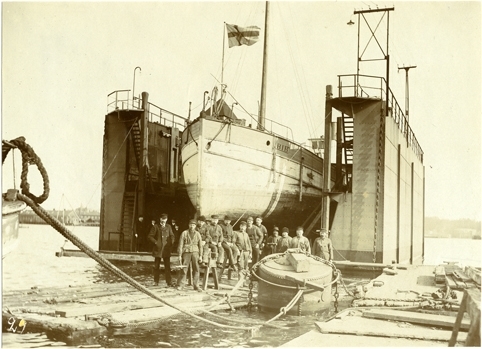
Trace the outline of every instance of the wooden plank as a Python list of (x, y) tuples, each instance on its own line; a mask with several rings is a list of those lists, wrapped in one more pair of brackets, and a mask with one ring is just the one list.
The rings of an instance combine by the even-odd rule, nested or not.
[(455, 270), (454, 275), (456, 279), (464, 282), (472, 280), (466, 275), (461, 271), (456, 271)]
[(465, 289), (467, 287), (465, 283), (461, 280), (457, 280), (456, 275), (455, 277), (455, 272), (454, 275), (452, 278), (456, 285), (456, 287), (454, 288), (461, 290)]
[(124, 282), (119, 282), (115, 283), (101, 283), (91, 284), (77, 285), (62, 287), (39, 287), (33, 286), (27, 289), (11, 290), (2, 292), (2, 297), (15, 297), (29, 295), (37, 295), (54, 293), (61, 292), (74, 292), (94, 290), (100, 290), (113, 289), (125, 287), (131, 287), (128, 283)]
[[(413, 312), (388, 309), (371, 309), (363, 312), (363, 317), (371, 318), (388, 320), (401, 321), (430, 326), (447, 327), (451, 328), (454, 326), (456, 318), (451, 316), (447, 316), (434, 314), (417, 313)], [(471, 322), (467, 319), (462, 319), (461, 329), (468, 330)]]
[[(141, 309), (119, 312), (110, 314), (115, 321), (132, 324), (136, 324), (153, 321), (162, 321), (171, 316), (177, 315), (181, 312), (171, 307), (162, 306), (160, 307), (154, 307), (146, 309)], [(212, 301), (198, 301), (196, 302), (184, 303), (178, 307), (190, 312), (198, 312), (215, 303)], [(238, 307), (247, 303), (243, 300), (233, 303)], [(92, 319), (96, 316), (88, 316), (88, 319)]]
[[(98, 304), (92, 305), (84, 305), (78, 304), (70, 306), (63, 306), (55, 309), (55, 314), (64, 318), (73, 317), (104, 313), (110, 313), (155, 307), (164, 306), (163, 303), (155, 299), (150, 298), (146, 298), (141, 300), (135, 300), (132, 302), (124, 302), (112, 304), (112, 299), (110, 304), (106, 304), (102, 305)], [(173, 298), (163, 297), (171, 303), (180, 305), (189, 301), (207, 301), (213, 298), (207, 294), (197, 293), (188, 297), (184, 296), (178, 296)]]
[[(107, 334), (108, 330), (103, 326), (99, 325), (96, 321), (86, 321), (74, 319), (59, 318), (42, 315), (25, 313), (27, 314), (22, 314), (22, 318), (27, 322), (26, 331), (33, 332), (45, 332), (48, 338), (55, 338), (60, 341), (64, 342), (68, 345), (76, 345), (82, 343), (88, 343), (94, 341), (96, 336)], [(9, 315), (2, 314), (2, 319), (3, 323), (7, 323)]]
[[(426, 340), (439, 341), (448, 341), (451, 335), (451, 331), (445, 330), (435, 330), (417, 326), (401, 327), (396, 323), (373, 319), (358, 317), (360, 316), (348, 316), (340, 320), (334, 320), (326, 322), (314, 322), (321, 333), (328, 333), (345, 334), (363, 336), (388, 337), (395, 338), (405, 338)], [(467, 334), (463, 333), (457, 341), (465, 341)]]
[(471, 280), (472, 280), (479, 285), (481, 284), (481, 272), (479, 269), (472, 267), (465, 267), (465, 269), (464, 271), (467, 276), (471, 278)]
[(453, 279), (452, 276), (446, 276), (446, 284), (451, 288), (455, 288), (453, 289), (457, 288), (457, 285)]
[(308, 272), (310, 269), (310, 260), (306, 255), (297, 253), (293, 253), (289, 252), (286, 256), (287, 256), (287, 259), (291, 265), (297, 273), (304, 272)]

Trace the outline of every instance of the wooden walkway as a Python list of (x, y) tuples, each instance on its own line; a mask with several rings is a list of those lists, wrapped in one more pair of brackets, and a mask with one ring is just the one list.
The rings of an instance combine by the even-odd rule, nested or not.
[[(148, 296), (125, 283), (115, 283), (111, 284), (93, 284), (63, 288), (35, 288), (3, 292), (2, 332), (10, 332), (19, 334), (36, 333), (46, 333), (49, 340), (61, 341), (69, 345), (77, 345), (96, 344), (95, 337), (107, 334), (128, 333), (137, 327), (150, 328), (158, 327), (160, 322), (180, 313), (180, 312)], [(233, 286), (220, 284), (221, 290), (209, 289), (203, 292), (197, 292), (189, 285), (182, 291), (162, 286), (150, 286), (149, 289), (165, 300), (183, 309), (198, 313), (220, 302), (223, 297)], [(212, 310), (219, 310), (239, 307), (247, 305), (247, 288), (242, 287), (231, 296), (230, 305), (226, 302), (222, 302)]]
[[(463, 270), (456, 264), (451, 263), (438, 266), (414, 265), (400, 265), (394, 268), (384, 268), (383, 273), (365, 285), (356, 286), (356, 298), (353, 303), (353, 308), (347, 308), (326, 322), (315, 322), (316, 329), (284, 344), (283, 347), (314, 347), (326, 342), (332, 347), (354, 347), (365, 346), (376, 347), (399, 346), (446, 346), (451, 339), (450, 344), (480, 346), (480, 270), (472, 268)], [(432, 296), (435, 294), (444, 297), (443, 301)], [(446, 298), (447, 286), (450, 293)], [(423, 309), (419, 308), (423, 303)]]

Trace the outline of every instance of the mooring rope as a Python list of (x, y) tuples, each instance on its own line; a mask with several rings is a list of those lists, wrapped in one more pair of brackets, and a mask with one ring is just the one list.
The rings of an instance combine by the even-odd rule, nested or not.
[[(25, 137), (19, 137), (8, 142), (2, 141), (2, 165), (5, 160), (10, 150), (17, 147), (22, 153), (22, 162), (21, 183), (20, 187), (24, 195), (39, 204), (43, 202), (48, 198), (50, 190), (49, 185), (49, 180), (47, 172), (40, 159), (32, 148), (25, 141)], [(30, 192), (30, 185), (27, 180), (28, 172), (28, 166), (32, 164), (36, 165), (43, 179), (43, 194), (37, 197)]]
[[(26, 142), (24, 137), (18, 137), (17, 139), (7, 142), (2, 142), (2, 165), (10, 149), (17, 147), (22, 153), (22, 168), (21, 183), (22, 193), (17, 193), (17, 198), (23, 201), (41, 218), (82, 251), (102, 266), (117, 276), (136, 289), (170, 307), (196, 319), (218, 327), (225, 328), (247, 330), (254, 331), (283, 315), (295, 304), (303, 292), (301, 290), (286, 307), (280, 309), (280, 313), (270, 320), (264, 323), (253, 326), (237, 326), (221, 324), (204, 318), (171, 303), (160, 297), (118, 268), (72, 233), (59, 221), (39, 205), (48, 198), (49, 190), (49, 182), (47, 173), (40, 159)], [(35, 164), (38, 168), (42, 176), (44, 184), (44, 191), (42, 195), (38, 197), (30, 193), (30, 186), (27, 180), (28, 170), (29, 164)], [(232, 321), (232, 319), (222, 318), (225, 320)], [(123, 323), (117, 322), (113, 322), (113, 324), (118, 323), (123, 325)], [(235, 286), (232, 293), (236, 290)], [(226, 300), (229, 301), (229, 295)]]
[(23, 194), (18, 194), (18, 198), (23, 201), (34, 210), (36, 214), (49, 224), (62, 235), (69, 240), (82, 251), (112, 273), (122, 279), (136, 289), (170, 307), (199, 320), (219, 327), (235, 329), (252, 330), (258, 326), (247, 327), (226, 325), (211, 321), (190, 312), (163, 299), (122, 271), (82, 241), (74, 234), (71, 232), (45, 210)]

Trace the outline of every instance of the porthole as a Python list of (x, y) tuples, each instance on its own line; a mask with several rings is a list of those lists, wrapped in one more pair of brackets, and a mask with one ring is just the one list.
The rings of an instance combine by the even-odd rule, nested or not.
[(268, 140), (266, 143), (267, 147), (268, 146), (270, 145), (270, 141)]

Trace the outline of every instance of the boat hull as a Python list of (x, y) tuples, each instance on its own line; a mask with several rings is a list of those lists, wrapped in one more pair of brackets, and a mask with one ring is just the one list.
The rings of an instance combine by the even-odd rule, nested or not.
[(2, 259), (6, 257), (10, 253), (17, 247), (19, 240), (19, 215), (22, 210), (25, 209), (26, 205), (23, 201), (9, 201), (3, 200), (2, 205)]
[(244, 217), (251, 215), (261, 215), (268, 221), (281, 225), (299, 225), (317, 208), (321, 201), (323, 160), (311, 152), (284, 138), (247, 127), (223, 123), (219, 121), (199, 118), (192, 123), (183, 133), (182, 161), (184, 182), (190, 199), (200, 215), (227, 214), (235, 218)]

